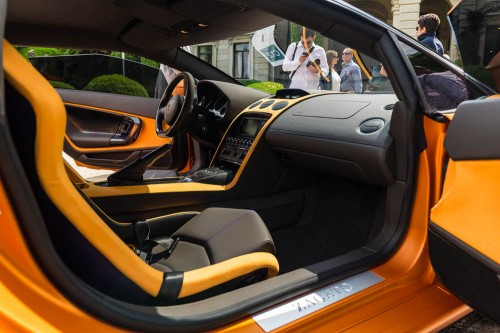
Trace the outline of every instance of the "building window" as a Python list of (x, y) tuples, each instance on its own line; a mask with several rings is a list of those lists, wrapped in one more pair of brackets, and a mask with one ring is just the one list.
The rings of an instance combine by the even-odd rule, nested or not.
[(198, 46), (198, 57), (204, 61), (210, 64), (212, 64), (212, 45), (204, 45), (202, 46)]
[(238, 43), (234, 45), (234, 63), (233, 61), (234, 66), (233, 70), (235, 78), (240, 79), (249, 79), (248, 69), (249, 65), (249, 43)]

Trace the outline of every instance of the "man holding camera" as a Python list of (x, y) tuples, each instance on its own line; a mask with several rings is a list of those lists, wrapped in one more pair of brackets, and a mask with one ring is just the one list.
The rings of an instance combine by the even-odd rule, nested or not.
[(316, 32), (310, 29), (303, 27), (302, 30), (301, 42), (292, 43), (288, 46), (282, 67), (284, 72), (290, 72), (289, 77), (291, 81), (289, 88), (308, 89), (318, 89), (321, 73), (328, 74), (328, 67), (325, 50), (320, 46), (313, 43), (316, 36)]

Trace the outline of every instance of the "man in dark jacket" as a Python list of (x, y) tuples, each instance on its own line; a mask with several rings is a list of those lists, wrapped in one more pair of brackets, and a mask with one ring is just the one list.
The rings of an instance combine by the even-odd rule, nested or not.
[(443, 46), (436, 36), (436, 32), (439, 26), (440, 22), (439, 18), (436, 14), (431, 13), (420, 16), (417, 22), (418, 24), (416, 28), (417, 33), (417, 37), (420, 42), (432, 49), (440, 55), (442, 56), (444, 52)]

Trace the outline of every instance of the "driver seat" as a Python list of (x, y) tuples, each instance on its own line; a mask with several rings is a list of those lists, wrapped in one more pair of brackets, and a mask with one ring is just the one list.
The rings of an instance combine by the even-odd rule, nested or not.
[[(274, 255), (276, 251), (272, 238), (266, 226), (257, 213), (252, 210), (221, 208), (207, 208), (187, 222), (169, 237), (175, 240), (179, 239), (175, 248), (169, 256), (156, 262), (151, 265), (164, 272), (183, 271), (188, 271), (220, 263), (232, 258), (249, 253), (258, 252), (266, 252)], [(152, 248), (152, 254), (166, 250), (163, 246), (159, 244)]]
[[(180, 300), (245, 277), (255, 272), (264, 270), (268, 278), (277, 275), (279, 267), (274, 252), (274, 245), (265, 225), (254, 211), (217, 208), (207, 209), (190, 220), (171, 236), (179, 238), (178, 245), (170, 257), (159, 261), (153, 266), (149, 265), (133, 252), (119, 234), (126, 234), (133, 238), (134, 224), (109, 221), (103, 212), (89, 204), (66, 173), (62, 151), (65, 132), (66, 116), (65, 107), (56, 91), (5, 39), (3, 45), (6, 109), (13, 142), (32, 191), (27, 198), (34, 198), (45, 222), (47, 234), (53, 242), (44, 242), (44, 246), (55, 246), (59, 255), (74, 274), (96, 289), (105, 293), (118, 287), (120, 294), (132, 294), (134, 289), (154, 300), (169, 304), (176, 303)], [(131, 302), (149, 305), (136, 298)], [(110, 227), (114, 222), (119, 232)]]

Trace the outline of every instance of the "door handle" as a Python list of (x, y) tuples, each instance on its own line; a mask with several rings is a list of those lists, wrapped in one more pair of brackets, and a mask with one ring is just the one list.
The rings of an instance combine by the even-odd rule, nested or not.
[(138, 117), (123, 116), (122, 121), (118, 127), (117, 132), (111, 137), (109, 142), (110, 146), (118, 146), (130, 144), (136, 140), (139, 134), (141, 126), (141, 121)]

